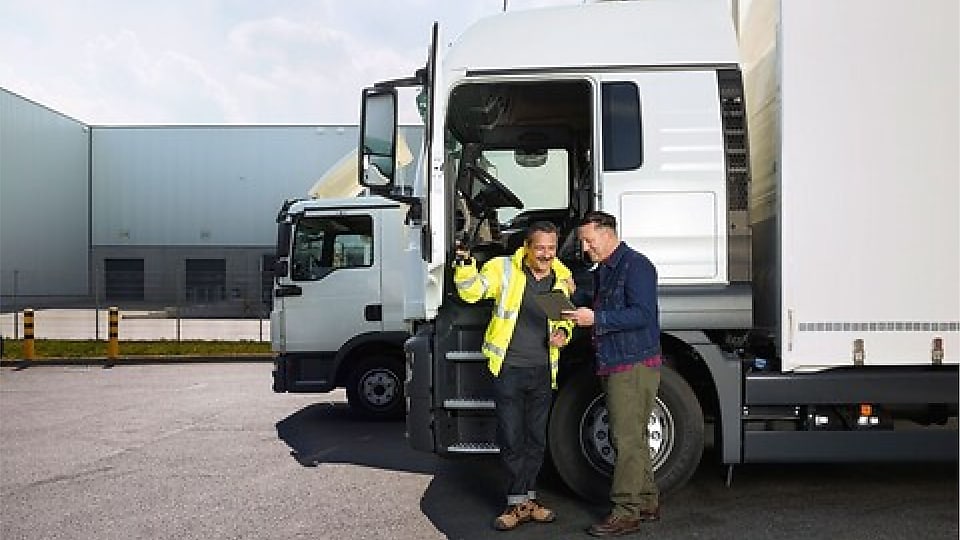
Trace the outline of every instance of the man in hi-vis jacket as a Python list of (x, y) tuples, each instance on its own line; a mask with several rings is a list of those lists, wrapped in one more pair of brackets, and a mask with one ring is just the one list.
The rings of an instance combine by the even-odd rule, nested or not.
[(487, 261), (478, 273), (475, 262), (465, 250), (458, 249), (455, 264), (454, 280), (460, 297), (471, 304), (486, 298), (494, 300), (493, 314), (485, 332), (482, 350), (494, 379), (496, 411), (498, 421), (497, 436), (501, 459), (508, 474), (507, 507), (493, 522), (497, 530), (511, 530), (528, 521), (552, 522), (556, 514), (537, 500), (535, 483), (544, 459), (548, 415), (557, 373), (560, 348), (569, 342), (573, 326), (571, 321), (552, 321), (534, 300), (536, 294), (558, 289), (569, 297), (574, 287), (571, 271), (556, 258), (558, 235), (556, 225), (540, 220), (527, 229), (524, 245), (511, 256), (500, 256)]

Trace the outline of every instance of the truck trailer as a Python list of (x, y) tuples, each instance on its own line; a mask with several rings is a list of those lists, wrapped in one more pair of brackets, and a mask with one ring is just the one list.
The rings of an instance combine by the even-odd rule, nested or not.
[[(445, 455), (497, 453), (492, 379), (480, 349), (491, 306), (461, 302), (451, 281), (455, 242), (466, 242), (479, 263), (519, 247), (526, 224), (548, 219), (560, 227), (560, 258), (573, 269), (578, 287), (590, 287), (591, 274), (575, 233), (578, 221), (588, 210), (603, 210), (617, 216), (621, 238), (650, 258), (658, 269), (663, 358), (661, 385), (651, 420), (649, 445), (658, 484), (667, 492), (690, 479), (709, 440), (722, 464), (820, 462), (956, 460), (960, 307), (960, 172), (958, 168), (958, 10), (956, 2), (881, 0), (751, 2), (736, 26), (726, 3), (712, 0), (642, 0), (507, 12), (478, 21), (442, 54), (439, 26), (434, 25), (426, 66), (412, 76), (374, 84), (362, 93), (360, 180), (371, 192), (407, 204), (403, 313), (414, 335), (405, 342), (407, 434), (413, 448)], [(548, 434), (549, 454), (562, 479), (586, 498), (605, 498), (614, 461), (603, 394), (594, 371), (589, 336), (579, 330), (563, 353)], [(397, 88), (419, 88), (426, 115), (421, 164), (412, 183), (396, 176)]]

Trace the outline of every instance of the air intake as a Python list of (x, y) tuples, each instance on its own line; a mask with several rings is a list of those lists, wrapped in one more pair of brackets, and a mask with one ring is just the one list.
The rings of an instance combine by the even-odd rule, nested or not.
[(749, 160), (745, 101), (741, 74), (739, 70), (722, 70), (717, 72), (723, 132), (727, 186), (727, 200), (728, 210), (747, 210), (749, 191)]

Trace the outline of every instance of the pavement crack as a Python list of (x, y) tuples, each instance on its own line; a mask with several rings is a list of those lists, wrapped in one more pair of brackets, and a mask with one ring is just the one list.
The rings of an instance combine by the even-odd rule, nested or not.
[(73, 481), (101, 475), (112, 471), (116, 468), (110, 465), (102, 467), (80, 471), (70, 474), (57, 475), (32, 482), (21, 487), (20, 489), (27, 489), (56, 483)]

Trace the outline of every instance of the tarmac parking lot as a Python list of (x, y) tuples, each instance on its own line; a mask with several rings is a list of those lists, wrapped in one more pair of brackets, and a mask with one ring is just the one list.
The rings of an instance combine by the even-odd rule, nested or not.
[[(351, 415), (342, 391), (316, 395), (273, 394), (269, 363), (202, 363), (126, 366), (44, 366), (0, 369), (0, 538), (5, 540), (62, 538), (107, 540), (125, 538), (230, 539), (376, 539), (589, 538), (582, 530), (606, 509), (579, 501), (547, 471), (541, 485), (542, 498), (559, 512), (554, 524), (528, 524), (511, 533), (494, 532), (489, 526), (501, 503), (501, 484), (495, 459), (445, 460), (407, 448), (403, 422), (367, 422)], [(708, 456), (690, 484), (664, 500), (664, 519), (635, 536), (663, 539), (794, 539), (798, 538), (863, 539), (956, 539), (958, 535), (958, 472), (956, 464), (842, 465), (753, 465), (737, 467), (730, 488), (724, 486), (724, 469)]]

